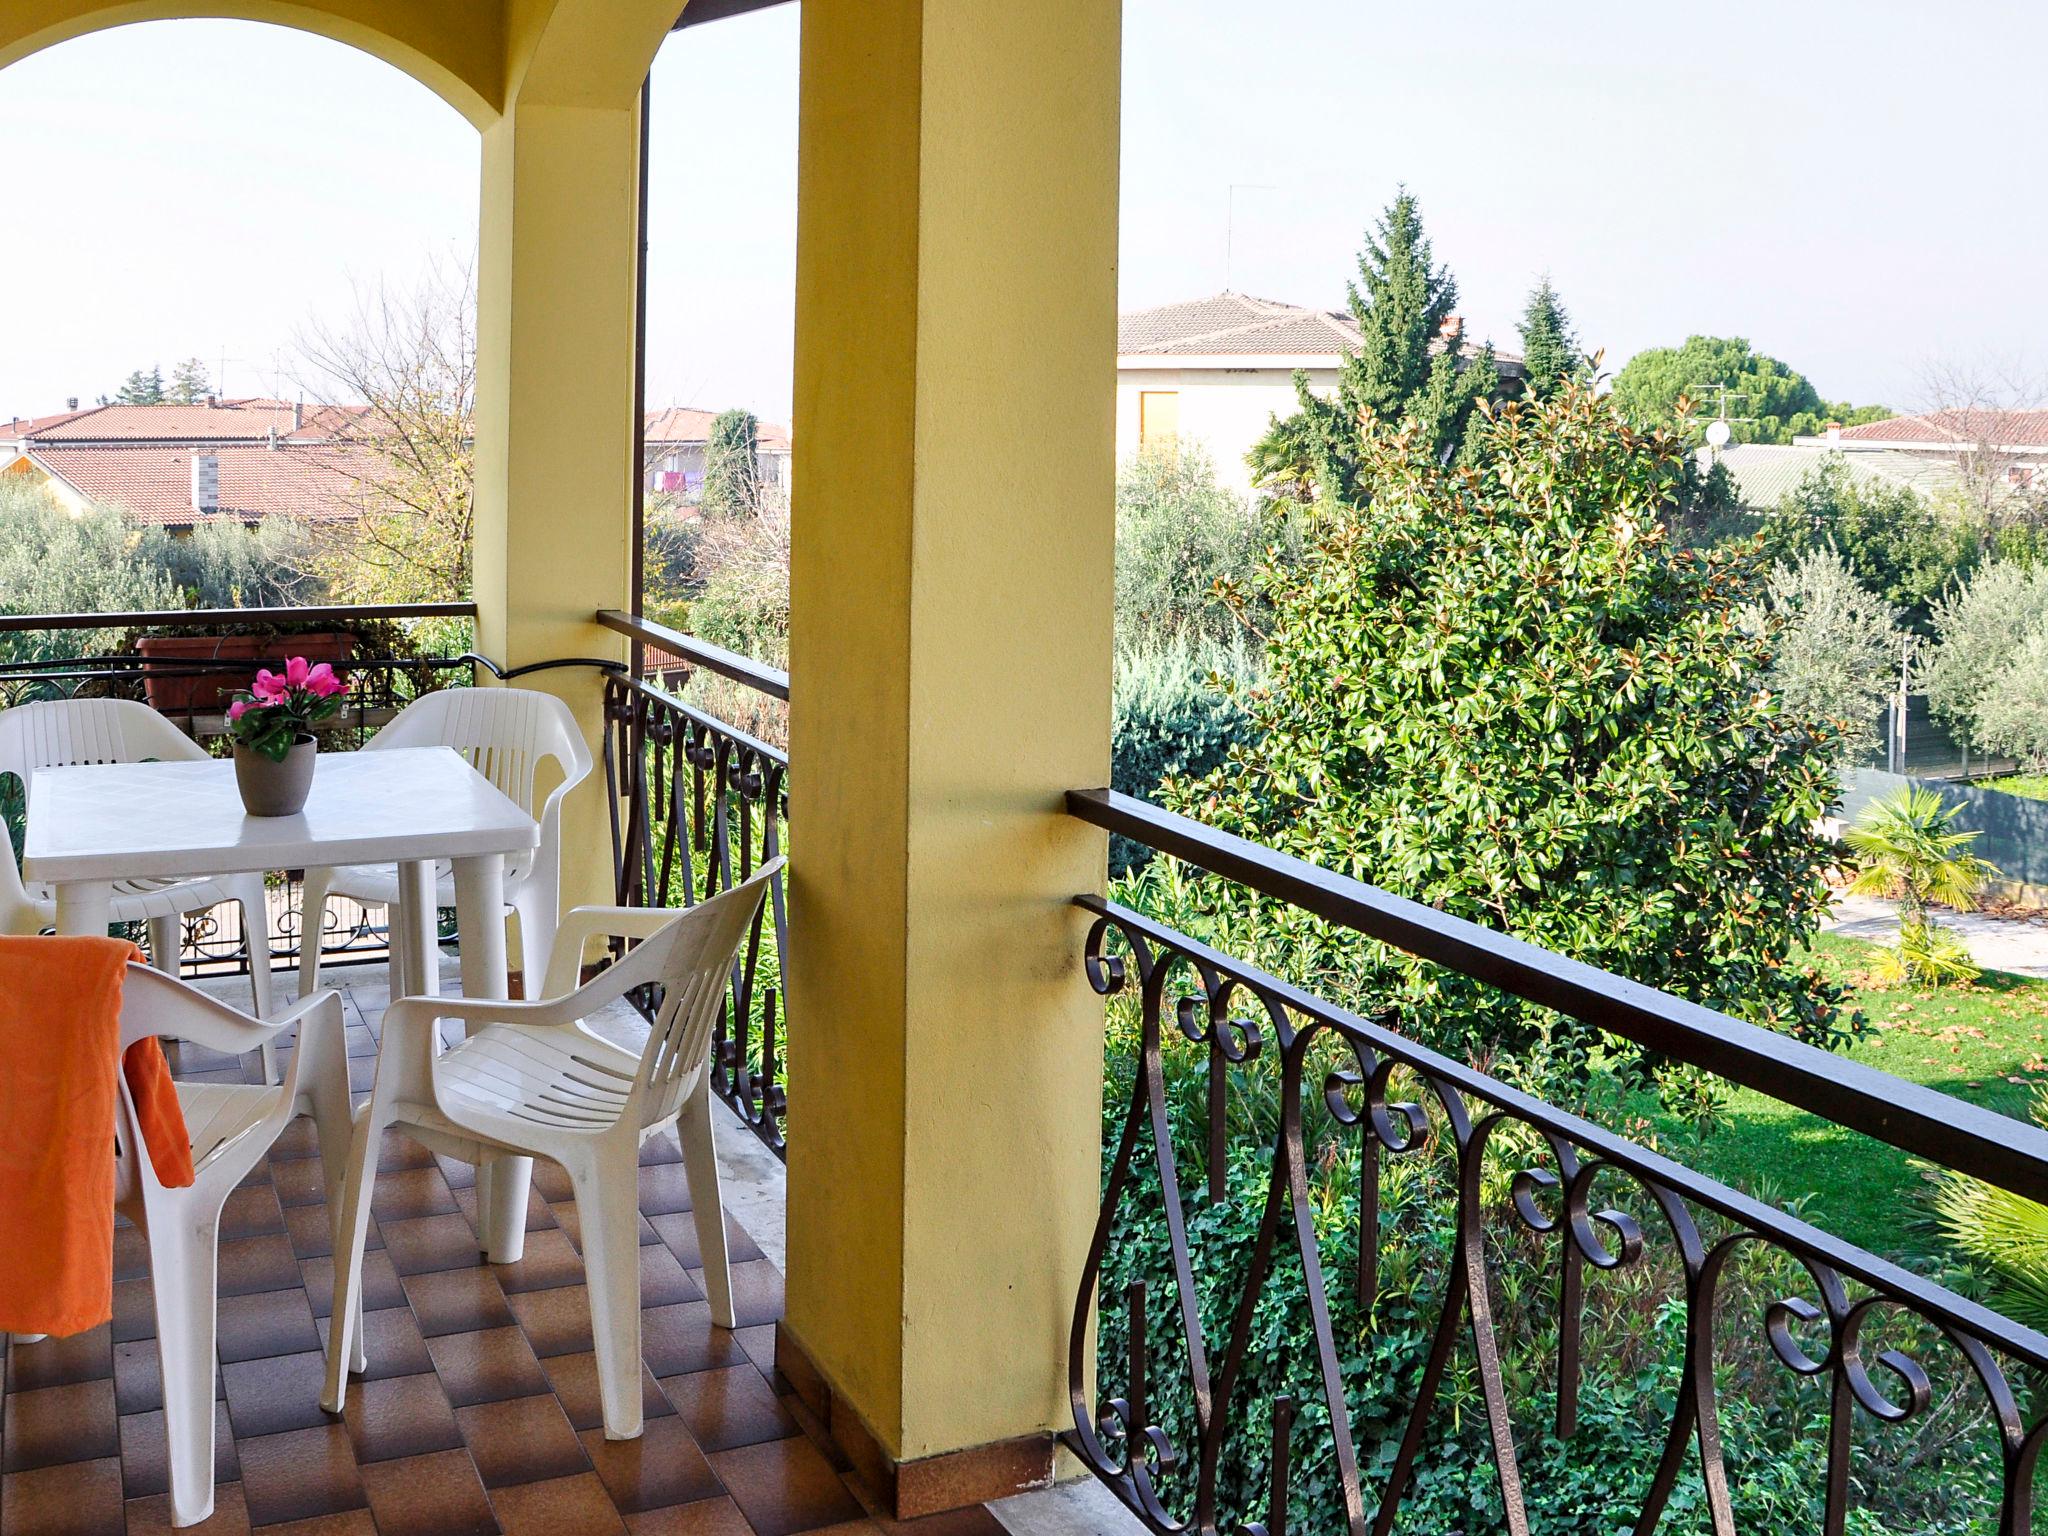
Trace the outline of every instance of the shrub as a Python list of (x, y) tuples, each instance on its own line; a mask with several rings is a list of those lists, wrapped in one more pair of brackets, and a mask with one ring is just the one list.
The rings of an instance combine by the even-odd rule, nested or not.
[[(1206, 778), (1168, 786), (1168, 802), (1224, 829), (1637, 980), (1809, 1039), (1837, 1039), (1836, 992), (1790, 958), (1826, 913), (1829, 850), (1812, 829), (1835, 796), (1836, 727), (1791, 713), (1762, 682), (1774, 657), (1774, 627), (1752, 623), (1759, 573), (1745, 553), (1673, 551), (1661, 519), (1688, 482), (1687, 455), (1674, 434), (1632, 429), (1607, 402), (1576, 382), (1539, 407), (1507, 406), (1478, 434), (1473, 465), (1448, 469), (1411, 433), (1370, 431), (1360, 469), (1369, 507), (1324, 502), (1309, 512), (1299, 565), (1262, 567), (1257, 586), (1273, 607), (1265, 687), (1247, 698), (1258, 743)], [(1288, 930), (1297, 976), (1343, 1001), (1374, 973), (1399, 980), (1415, 1032), (1448, 1049), (1477, 1056), (1547, 1042), (1583, 1056), (1591, 1038), (1531, 1008), (1294, 914), (1266, 919)], [(1219, 882), (1212, 900), (1243, 919), (1250, 896)]]
[(1769, 676), (1790, 712), (1802, 718), (1827, 718), (1838, 727), (1843, 759), (1857, 758), (1877, 742), (1872, 720), (1892, 689), (1901, 641), (1894, 610), (1863, 587), (1833, 550), (1813, 550), (1773, 570), (1767, 586), (1767, 608), (1778, 623), (1778, 641)]
[[(1144, 799), (1155, 798), (1159, 785), (1169, 777), (1202, 775), (1222, 764), (1230, 748), (1247, 738), (1249, 726), (1242, 696), (1256, 678), (1257, 666), (1249, 646), (1241, 638), (1228, 643), (1181, 636), (1121, 651), (1116, 660), (1112, 721), (1112, 788)], [(1118, 835), (1111, 841), (1111, 874), (1120, 875), (1145, 862), (1149, 853)]]
[(1989, 750), (2018, 758), (2036, 772), (2048, 771), (2048, 625), (2035, 629), (1997, 671), (1978, 706), (1975, 731)]
[(325, 585), (310, 568), (311, 539), (304, 524), (288, 517), (271, 517), (249, 526), (234, 520), (203, 522), (182, 538), (154, 529), (140, 538), (139, 557), (158, 565), (181, 593), (184, 605), (199, 608), (282, 607), (314, 603), (325, 595)]
[(2048, 632), (2048, 570), (2001, 562), (1988, 564), (1934, 602), (1931, 622), (1937, 642), (1919, 667), (1919, 680), (1929, 699), (1931, 713), (1978, 747), (1988, 746), (1979, 721), (1984, 707), (2000, 686), (2008, 665), (2035, 632)]
[[(180, 607), (180, 594), (166, 573), (140, 553), (141, 538), (126, 526), (117, 511), (95, 507), (76, 514), (61, 506), (43, 488), (18, 481), (0, 481), (0, 611), (15, 614), (139, 611)], [(26, 633), (0, 636), (0, 660), (25, 662), (67, 658), (102, 651), (114, 641), (116, 630), (95, 632)]]
[(789, 512), (779, 499), (754, 515), (704, 520), (697, 548), (698, 590), (689, 607), (690, 630), (699, 637), (776, 667), (787, 667), (789, 623)]
[(1853, 478), (1841, 457), (1832, 457), (1807, 475), (1761, 523), (1765, 552), (1779, 561), (1821, 548), (1835, 549), (1861, 582), (1889, 604), (1901, 609), (1909, 626), (1924, 634), (1930, 630), (1934, 605), (1943, 592), (1974, 569), (1982, 554), (1981, 522), (1955, 507), (1935, 505), (1907, 486), (1883, 487)]
[(1146, 449), (1121, 466), (1117, 485), (1116, 632), (1120, 645), (1132, 646), (1184, 635), (1225, 641), (1244, 632), (1226, 596), (1249, 582), (1261, 552), (1261, 520), (1252, 505), (1219, 485), (1210, 458), (1197, 447), (1171, 443)]

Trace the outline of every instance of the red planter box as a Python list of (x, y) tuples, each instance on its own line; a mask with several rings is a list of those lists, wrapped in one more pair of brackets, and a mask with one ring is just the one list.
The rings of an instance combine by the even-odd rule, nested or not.
[[(235, 693), (252, 688), (256, 672), (265, 667), (281, 672), (287, 656), (303, 656), (310, 662), (329, 662), (339, 668), (352, 658), (355, 636), (344, 633), (318, 633), (279, 637), (249, 636), (155, 636), (142, 638), (136, 643), (145, 660), (142, 673), (148, 705), (162, 713), (184, 715), (223, 712)], [(199, 670), (199, 664), (216, 661), (222, 665)], [(151, 661), (172, 664), (164, 668), (152, 667)]]

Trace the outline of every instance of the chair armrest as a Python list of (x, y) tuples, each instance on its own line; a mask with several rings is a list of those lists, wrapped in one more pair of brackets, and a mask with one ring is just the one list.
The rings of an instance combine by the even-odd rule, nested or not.
[[(262, 1021), (139, 963), (130, 963), (124, 985), (124, 1041), (131, 1033), (156, 1035), (186, 1041), (225, 1053), (244, 1054), (274, 1041), (282, 1032), (295, 1026), (322, 1006), (321, 996), (304, 999), (275, 1020)], [(130, 1029), (130, 1008), (142, 1010), (133, 1016), (139, 1027)]]
[(566, 997), (580, 986), (583, 951), (592, 938), (648, 939), (682, 916), (683, 909), (587, 905), (576, 907), (562, 917), (543, 990), (550, 999)]

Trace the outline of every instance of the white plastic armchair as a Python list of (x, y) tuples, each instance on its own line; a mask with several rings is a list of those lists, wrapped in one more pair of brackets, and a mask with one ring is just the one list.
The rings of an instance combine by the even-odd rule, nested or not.
[[(143, 703), (115, 698), (34, 702), (0, 712), (0, 776), (18, 775), (26, 793), (36, 769), (86, 764), (206, 760), (208, 753), (164, 717)], [(114, 884), (110, 913), (112, 922), (147, 922), (152, 963), (169, 975), (178, 974), (182, 917), (232, 901), (241, 907), (256, 1015), (267, 1019), (273, 1010), (269, 924), (262, 873), (193, 879), (129, 879)], [(0, 874), (0, 923), (13, 932), (36, 932), (54, 923), (54, 894), (40, 885), (23, 888), (10, 858), (8, 871)], [(275, 1077), (273, 1058), (265, 1056), (266, 1077)]]
[(300, 1004), (274, 1023), (261, 1023), (174, 979), (132, 964), (124, 983), (120, 1037), (122, 1051), (147, 1036), (167, 1036), (237, 1055), (269, 1044), (296, 1025), (299, 1039), (281, 1083), (271, 1086), (179, 1082), (176, 1089), (190, 1138), (196, 1182), (180, 1189), (161, 1186), (144, 1145), (124, 1075), (120, 1080), (116, 1156), (116, 1207), (142, 1230), (148, 1242), (164, 1400), (172, 1523), (180, 1528), (207, 1520), (214, 1506), (217, 1243), (222, 1205), (298, 1114), (310, 1114), (316, 1123), (325, 1187), (336, 1211), (345, 1176), (351, 1117), (342, 1004), (335, 992)]
[[(677, 1125), (713, 1320), (730, 1329), (735, 1319), (710, 1112), (708, 1058), (733, 959), (755, 928), (769, 882), (785, 861), (777, 857), (733, 889), (684, 912), (578, 907), (564, 919), (548, 980), (549, 1001), (522, 1003), (405, 998), (386, 1012), (375, 1089), (355, 1122), (336, 1271), (335, 1318), (354, 1320), (360, 1312), (361, 1266), (378, 1147), (386, 1129), (399, 1129), (437, 1152), (483, 1166), (506, 1157), (547, 1156), (566, 1169), (576, 1201), (607, 1439), (635, 1439), (642, 1431), (638, 1165), (640, 1143), (671, 1121)], [(663, 987), (661, 1007), (638, 1057), (598, 1036), (584, 1021), (649, 982)], [(366, 1368), (354, 1321), (330, 1328), (325, 1409), (341, 1412), (348, 1369)], [(587, 941), (613, 935), (639, 939), (622, 958), (581, 988), (574, 985)], [(437, 1055), (437, 1020), (460, 1018), (472, 1031), (462, 1043)]]
[[(444, 745), (459, 751), (487, 780), (534, 816), (538, 769), (552, 759), (562, 777), (539, 808), (540, 844), (533, 852), (514, 855), (507, 862), (504, 885), (508, 911), (517, 914), (525, 995), (534, 996), (546, 972), (558, 925), (561, 846), (561, 802), (594, 767), (589, 747), (566, 704), (552, 694), (505, 687), (453, 688), (425, 695), (403, 709), (368, 742), (363, 750)], [(331, 891), (369, 905), (395, 908), (401, 893), (395, 866), (347, 866), (305, 871), (299, 993), (310, 996), (318, 984), (319, 942), (325, 898)], [(444, 860), (435, 867), (436, 906), (454, 906), (456, 901), (451, 866)], [(432, 914), (409, 914), (431, 933)]]

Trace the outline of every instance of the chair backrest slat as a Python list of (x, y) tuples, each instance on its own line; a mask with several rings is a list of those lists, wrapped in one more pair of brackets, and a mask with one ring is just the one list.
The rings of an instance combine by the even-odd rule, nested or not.
[(373, 748), (445, 745), (462, 754), (476, 770), (529, 814), (535, 813), (540, 763), (552, 759), (564, 775), (576, 771), (581, 740), (565, 707), (551, 694), (508, 687), (463, 687), (437, 691), (417, 699), (391, 720), (369, 744)]

